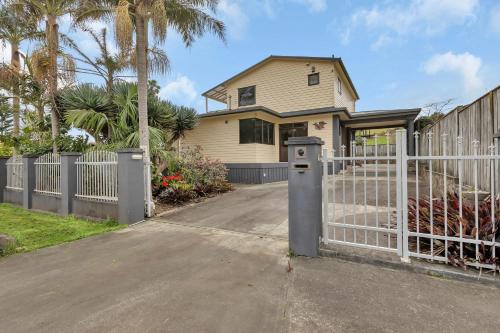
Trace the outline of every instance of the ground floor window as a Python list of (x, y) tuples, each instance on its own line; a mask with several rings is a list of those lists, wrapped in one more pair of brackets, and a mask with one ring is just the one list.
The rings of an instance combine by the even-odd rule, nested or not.
[(263, 120), (255, 118), (249, 119), (242, 119), (239, 121), (240, 133), (240, 144), (255, 143), (274, 145), (274, 124)]

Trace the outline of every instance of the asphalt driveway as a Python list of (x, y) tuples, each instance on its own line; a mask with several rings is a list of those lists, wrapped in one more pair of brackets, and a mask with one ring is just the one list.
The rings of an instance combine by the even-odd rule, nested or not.
[(500, 290), (489, 286), (441, 279), (413, 273), (328, 258), (309, 259), (299, 257), (288, 259), (286, 238), (281, 230), (286, 216), (286, 183), (245, 187), (195, 206), (177, 211), (146, 223), (119, 231), (33, 252), (0, 259), (0, 331), (5, 332), (330, 332), (497, 332), (500, 325)]

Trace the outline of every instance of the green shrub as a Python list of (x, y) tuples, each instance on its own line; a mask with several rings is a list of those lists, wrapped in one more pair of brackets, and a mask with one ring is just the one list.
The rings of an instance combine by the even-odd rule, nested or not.
[(222, 162), (215, 160), (211, 160), (203, 155), (199, 146), (193, 149), (188, 149), (183, 152), (180, 157), (176, 157), (172, 156), (167, 162), (167, 167), (164, 172), (164, 175), (155, 177), (153, 181), (153, 192), (156, 196), (158, 201), (163, 202), (177, 203), (191, 200), (200, 197), (226, 192), (231, 190), (231, 185), (227, 180), (227, 170)]

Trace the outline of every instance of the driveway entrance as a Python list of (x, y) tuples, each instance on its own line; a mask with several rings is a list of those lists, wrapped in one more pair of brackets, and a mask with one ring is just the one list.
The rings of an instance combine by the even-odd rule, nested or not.
[(238, 185), (236, 191), (212, 198), (202, 203), (182, 208), (164, 215), (155, 219), (157, 221), (197, 227), (205, 227), (261, 235), (277, 237), (287, 239), (288, 227), (288, 182), (283, 182), (269, 184), (257, 185)]
[(499, 290), (487, 286), (434, 278), (428, 276), (329, 258), (314, 259), (299, 257), (287, 258), (288, 241), (283, 237), (283, 223), (287, 215), (287, 183), (244, 187), (192, 207), (188, 207), (157, 219), (116, 232), (101, 235), (62, 245), (0, 259), (0, 320), (2, 331), (11, 333), (24, 332), (256, 332), (415, 332), (497, 332), (500, 325), (498, 314), (500, 306)]

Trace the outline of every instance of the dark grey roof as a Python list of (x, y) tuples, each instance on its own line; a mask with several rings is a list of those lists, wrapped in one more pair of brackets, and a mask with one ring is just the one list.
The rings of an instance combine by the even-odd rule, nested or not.
[(408, 118), (416, 119), (421, 110), (420, 108), (406, 109), (381, 110), (365, 111), (351, 113), (344, 107), (337, 108), (335, 107), (329, 107), (292, 111), (284, 112), (280, 113), (262, 106), (253, 106), (251, 107), (247, 107), (231, 110), (226, 110), (214, 111), (199, 115), (200, 118), (204, 118), (228, 115), (250, 112), (261, 111), (280, 118), (285, 118), (321, 114), (341, 114), (352, 120), (357, 119), (362, 120), (367, 119)]
[(303, 110), (295, 111), (284, 112), (280, 113), (265, 107), (259, 106), (255, 106), (251, 107), (248, 107), (231, 110), (226, 110), (214, 111), (207, 113), (198, 115), (199, 118), (204, 118), (220, 116), (251, 112), (260, 111), (270, 114), (279, 118), (285, 118), (303, 116), (319, 114), (332, 113), (341, 113), (346, 115), (350, 118), (350, 114), (345, 107), (340, 108), (330, 107)]
[(394, 116), (400, 114), (402, 114), (410, 116), (415, 115), (415, 118), (420, 113), (421, 109), (422, 108), (412, 108), (410, 109), (394, 109), (378, 110), (360, 111), (352, 113), (351, 112), (352, 118), (372, 117), (375, 116)]
[(290, 56), (270, 55), (270, 56), (253, 65), (242, 71), (234, 75), (228, 79), (218, 84), (212, 88), (202, 93), (202, 96), (206, 96), (212, 92), (213, 98), (217, 98), (225, 94), (225, 90), (224, 86), (229, 82), (240, 76), (269, 61), (274, 59), (297, 60), (322, 61), (328, 61), (335, 62), (339, 64), (347, 79), (355, 95), (356, 99), (359, 99), (359, 96), (353, 83), (349, 75), (341, 58), (339, 57), (321, 57), (299, 56)]

